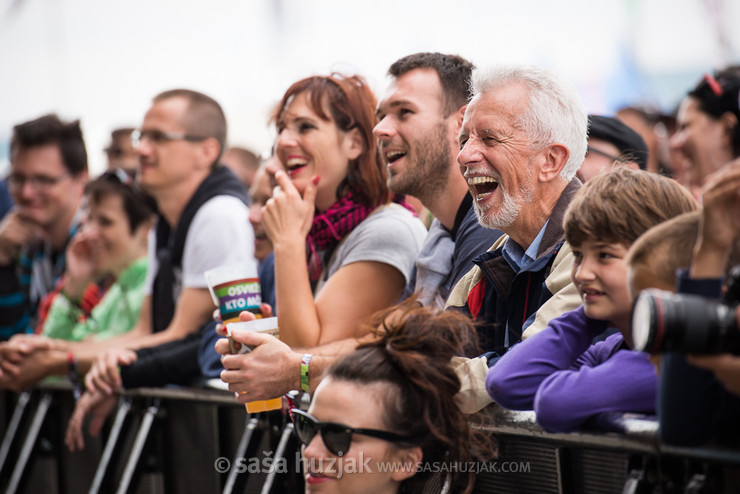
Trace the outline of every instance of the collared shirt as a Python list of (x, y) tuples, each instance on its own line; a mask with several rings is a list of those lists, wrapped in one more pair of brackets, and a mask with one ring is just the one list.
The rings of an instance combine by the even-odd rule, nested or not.
[[(502, 255), (514, 271), (516, 273), (521, 272), (537, 258), (537, 253), (546, 229), (549, 219), (548, 219), (541, 229), (538, 234), (526, 250), (525, 250), (517, 243), (513, 239), (509, 238), (504, 245), (502, 251)], [(507, 325), (504, 343), (507, 349), (510, 345), (508, 326), (508, 320)]]
[(531, 263), (536, 260), (538, 251), (543, 237), (549, 221), (549, 218), (539, 232), (533, 241), (525, 251), (520, 245), (510, 238), (506, 242), (502, 251), (502, 255), (516, 274), (522, 271)]

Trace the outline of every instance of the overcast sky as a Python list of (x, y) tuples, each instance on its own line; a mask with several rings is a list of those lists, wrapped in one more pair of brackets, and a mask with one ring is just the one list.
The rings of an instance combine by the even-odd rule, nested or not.
[(274, 133), (266, 125), (270, 109), (293, 81), (308, 75), (333, 71), (361, 73), (379, 94), (385, 89), (385, 70), (396, 58), (418, 51), (438, 51), (460, 54), (480, 66), (500, 62), (534, 63), (558, 70), (577, 84), (590, 112), (608, 113), (627, 103), (648, 102), (669, 111), (705, 71), (740, 59), (740, 29), (740, 2), (729, 0), (477, 0), (375, 0), (371, 2), (335, 0), (0, 0), (0, 161), (5, 154), (12, 125), (51, 112), (82, 121), (93, 173), (102, 170), (109, 131), (118, 126), (138, 125), (156, 92), (181, 86), (206, 92), (222, 103), (230, 123), (229, 141), (261, 152), (269, 148)]

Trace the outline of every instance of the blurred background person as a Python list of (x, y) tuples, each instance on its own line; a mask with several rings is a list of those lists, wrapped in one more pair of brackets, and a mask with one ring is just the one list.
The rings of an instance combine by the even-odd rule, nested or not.
[(84, 187), (88, 178), (88, 162), (86, 149), (79, 121), (65, 122), (55, 115), (51, 114), (14, 126), (10, 146), (10, 173), (7, 180), (15, 206), (0, 222), (0, 322), (0, 341), (18, 333), (31, 332), (36, 323), (37, 306), (52, 289), (65, 270), (65, 248), (78, 229), (82, 215), (81, 206)]
[(230, 146), (225, 152), (221, 160), (223, 165), (227, 166), (246, 186), (249, 190), (254, 181), (256, 173), (260, 166), (260, 159), (255, 153), (248, 149), (236, 146)]
[(635, 169), (646, 169), (648, 157), (648, 149), (644, 141), (639, 134), (617, 119), (612, 117), (597, 115), (589, 115), (588, 143), (586, 156), (576, 175), (583, 182), (612, 169), (615, 165), (623, 164)]
[(666, 154), (667, 142), (673, 130), (667, 127), (666, 117), (656, 108), (646, 105), (635, 105), (621, 108), (615, 113), (615, 117), (640, 135), (647, 146), (647, 157), (646, 170), (672, 177), (672, 167)]
[[(2, 371), (0, 386), (20, 390), (49, 375), (64, 375), (68, 374), (69, 354), (79, 355), (79, 361), (75, 360), (74, 365), (80, 372), (86, 372), (96, 355), (80, 352), (86, 342), (103, 340), (130, 331), (138, 319), (145, 294), (147, 237), (153, 216), (154, 201), (133, 185), (133, 179), (122, 170), (116, 169), (105, 173), (85, 187), (89, 211), (84, 225), (72, 240), (67, 250), (67, 268), (61, 283), (61, 290), (54, 298), (43, 326), (42, 338), (35, 335), (17, 335), (8, 342), (0, 344)], [(103, 282), (110, 285), (99, 303), (90, 309), (82, 302), (88, 285)]]
[(688, 186), (697, 197), (707, 177), (736, 157), (740, 155), (740, 127), (737, 122), (740, 117), (740, 110), (738, 98), (740, 94), (740, 66), (731, 66), (711, 74), (707, 73), (682, 101), (677, 114), (677, 129), (670, 142), (671, 147), (679, 152), (679, 156), (688, 172)]
[(139, 160), (132, 143), (131, 137), (132, 133), (135, 129), (134, 127), (117, 128), (111, 132), (111, 140), (109, 144), (105, 149), (107, 160), (107, 169), (112, 169), (119, 168), (131, 174), (135, 174), (139, 164)]

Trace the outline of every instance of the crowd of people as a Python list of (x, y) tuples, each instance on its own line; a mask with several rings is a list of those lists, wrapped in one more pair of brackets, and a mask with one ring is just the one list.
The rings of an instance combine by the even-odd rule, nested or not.
[[(740, 358), (729, 349), (717, 355), (692, 355), (691, 349), (641, 348), (633, 336), (633, 302), (648, 288), (720, 299), (740, 245), (740, 69), (732, 66), (704, 76), (682, 101), (673, 122), (632, 106), (612, 116), (588, 114), (575, 85), (540, 67), (511, 65), (479, 68), (458, 55), (417, 52), (390, 65), (388, 87), (378, 100), (360, 75), (309, 76), (290, 85), (270, 117), (277, 138), (263, 159), (247, 149), (227, 146), (227, 123), (221, 106), (209, 96), (184, 88), (156, 94), (139, 127), (116, 129), (106, 150), (108, 170), (91, 179), (80, 125), (49, 114), (14, 126), (6, 185), (12, 200), (0, 223), (0, 387), (19, 392), (48, 377), (73, 375), (78, 400), (65, 439), (72, 450), (84, 448), (83, 426), (90, 416), (96, 433), (123, 388), (196, 384), (218, 376), (241, 403), (276, 398), (296, 389), (311, 396), (308, 410), (290, 410), (306, 465), (306, 492), (418, 492), (425, 479), (416, 467), (427, 462), (481, 461), (492, 454), (490, 441), (470, 425), (487, 405), (534, 411), (539, 425), (547, 431), (615, 430), (615, 414), (638, 413), (657, 416), (662, 441), (676, 445), (739, 444)], [(278, 316), (280, 337), (234, 329), (226, 339), (203, 273), (218, 266), (258, 261), (263, 316)], [(342, 475), (316, 459), (364, 456), (409, 467), (375, 475)], [(460, 492), (471, 492), (475, 478), (461, 473), (449, 479)], [(250, 353), (234, 353), (234, 343), (251, 347)], [(245, 310), (242, 321), (257, 317)]]

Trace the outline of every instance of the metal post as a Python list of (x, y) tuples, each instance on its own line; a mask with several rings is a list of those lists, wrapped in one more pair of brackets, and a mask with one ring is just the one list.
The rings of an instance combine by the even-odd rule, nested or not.
[(51, 393), (44, 391), (41, 395), (39, 403), (27, 436), (25, 440), (19, 457), (12, 474), (6, 494), (14, 494), (20, 482), (24, 470), (36, 441), (38, 435), (52, 400)]
[(2, 472), (3, 468), (19, 426), (22, 417), (27, 404), (30, 398), (30, 391), (25, 391), (19, 395), (19, 396), (10, 421), (4, 438), (0, 447), (0, 472)]
[(273, 483), (277, 473), (276, 469), (278, 464), (278, 460), (283, 457), (289, 440), (293, 432), (294, 425), (290, 421), (285, 427), (282, 433), (280, 441), (277, 448), (272, 466), (267, 476), (261, 492), (261, 494), (269, 494)]
[(97, 468), (89, 493), (92, 494), (97, 494), (100, 489), (109, 463), (121, 432), (125, 418), (131, 408), (132, 402), (132, 398), (121, 397), (119, 401), (119, 407), (117, 412), (100, 461)]
[(224, 487), (223, 494), (232, 494), (238, 473), (238, 469), (233, 467), (240, 458), (244, 458), (245, 455), (254, 431), (258, 425), (258, 419), (254, 417), (247, 420), (247, 424), (244, 431), (237, 448), (234, 459), (231, 463), (232, 467), (229, 472), (226, 483)]
[(133, 476), (137, 464), (143, 449), (154, 419), (159, 409), (160, 399), (155, 399), (152, 405), (148, 407), (138, 430), (134, 444), (133, 443), (131, 454), (125, 467), (117, 492), (117, 494), (126, 494)]

